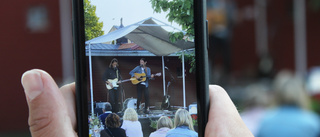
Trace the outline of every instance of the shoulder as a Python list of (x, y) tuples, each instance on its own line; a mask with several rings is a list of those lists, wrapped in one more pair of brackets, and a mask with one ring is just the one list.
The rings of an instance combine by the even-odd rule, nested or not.
[(151, 137), (155, 137), (155, 134), (157, 133), (153, 132), (148, 136)]
[(134, 69), (133, 68), (131, 72), (135, 71), (139, 71), (137, 70), (141, 67), (140, 66), (136, 66)]
[[(315, 113), (311, 111), (303, 110), (304, 116), (301, 116), (302, 120), (306, 122), (304, 123), (308, 123), (310, 126), (311, 127), (315, 128), (320, 129), (320, 119), (319, 115), (318, 115)], [(319, 129), (318, 131), (320, 131)]]
[(168, 131), (167, 134), (169, 134), (175, 132), (176, 129), (172, 129)]
[(176, 135), (186, 135), (187, 134), (193, 136), (191, 137), (198, 136), (198, 133), (192, 130), (180, 128), (174, 128), (176, 129), (172, 129), (167, 132), (167, 135), (173, 135), (171, 136)]
[(133, 123), (138, 126), (142, 126), (141, 125), (140, 121), (134, 121)]
[(115, 128), (115, 131), (120, 132), (125, 132), (125, 130), (121, 128)]
[(127, 120), (123, 120), (122, 126), (126, 124), (127, 124)]
[(193, 136), (198, 136), (198, 133), (196, 131), (192, 131), (191, 129), (191, 134), (192, 132)]
[(101, 130), (100, 133), (101, 137), (109, 137), (109, 135), (105, 130)]

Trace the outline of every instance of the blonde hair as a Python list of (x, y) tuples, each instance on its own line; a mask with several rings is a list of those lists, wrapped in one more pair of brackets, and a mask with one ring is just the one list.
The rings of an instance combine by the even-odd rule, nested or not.
[(157, 129), (159, 129), (163, 127), (167, 127), (171, 129), (173, 127), (172, 120), (166, 116), (161, 116), (157, 122)]
[(294, 105), (299, 107), (303, 109), (309, 109), (310, 107), (310, 101), (307, 93), (306, 92), (304, 84), (302, 78), (299, 77), (295, 75), (290, 71), (282, 71), (277, 74), (273, 84), (273, 89), (275, 93), (275, 100), (278, 106), (279, 105)]
[(124, 113), (123, 120), (136, 121), (138, 121), (138, 116), (136, 112), (133, 108), (127, 108)]
[(191, 117), (188, 111), (184, 109), (178, 109), (176, 113), (175, 112), (174, 127), (182, 126), (185, 125), (183, 126), (188, 126), (190, 130), (193, 130), (194, 131), (192, 118)]
[(269, 93), (270, 89), (265, 85), (261, 83), (255, 83), (250, 85), (245, 88), (244, 106), (245, 108), (260, 107), (269, 107), (271, 105), (270, 100), (271, 98)]

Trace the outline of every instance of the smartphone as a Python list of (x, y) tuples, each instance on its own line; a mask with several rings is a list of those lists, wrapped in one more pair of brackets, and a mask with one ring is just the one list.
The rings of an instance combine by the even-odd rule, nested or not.
[[(185, 109), (191, 117), (193, 129), (200, 136), (204, 136), (204, 131), (207, 121), (209, 105), (208, 88), (209, 78), (208, 65), (206, 17), (206, 0), (190, 0), (186, 2), (175, 0), (169, 1), (145, 0), (73, 0), (73, 32), (74, 54), (76, 83), (77, 125), (78, 135), (82, 137), (92, 136), (100, 136), (104, 131), (112, 135), (112, 131), (105, 127), (106, 119), (101, 115), (114, 113), (117, 117), (118, 127), (127, 131), (131, 130), (125, 127), (129, 114), (134, 113), (138, 119), (131, 121), (138, 121), (140, 126), (130, 126), (137, 128), (136, 133), (140, 136), (148, 137), (153, 132), (157, 131), (157, 122), (161, 116), (165, 116), (173, 121), (178, 110)], [(187, 27), (182, 24), (186, 24), (181, 17), (189, 18)], [(171, 11), (167, 8), (173, 5), (177, 6)], [(183, 11), (185, 7), (189, 9)]]

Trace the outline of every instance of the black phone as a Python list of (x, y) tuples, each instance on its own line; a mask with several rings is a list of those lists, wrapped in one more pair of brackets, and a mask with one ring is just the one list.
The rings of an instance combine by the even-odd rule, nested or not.
[[(207, 44), (206, 15), (206, 0), (174, 0), (170, 1), (152, 0), (73, 0), (73, 34), (76, 87), (77, 130), (80, 137), (109, 135), (110, 136), (125, 132), (126, 136), (142, 136), (147, 137), (151, 134), (155, 134), (160, 127), (165, 127), (169, 130), (167, 134), (179, 134), (182, 132), (173, 130), (179, 128), (190, 130), (183, 132), (203, 136), (208, 116), (209, 105), (208, 86), (209, 80)], [(164, 125), (162, 119), (172, 119)], [(117, 128), (118, 132), (113, 128)]]

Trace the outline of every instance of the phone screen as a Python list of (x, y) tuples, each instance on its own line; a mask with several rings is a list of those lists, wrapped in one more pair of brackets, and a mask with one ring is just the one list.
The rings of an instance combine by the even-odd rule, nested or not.
[[(87, 107), (86, 114), (88, 123), (88, 136), (141, 136), (147, 137), (151, 135), (166, 134), (182, 134), (195, 134), (198, 136), (199, 125), (198, 118), (199, 106), (198, 102), (201, 97), (197, 96), (196, 55), (194, 25), (194, 18), (188, 18), (194, 16), (194, 7), (193, 0), (187, 0), (183, 3), (179, 3), (175, 1), (160, 2), (156, 0), (119, 0), (115, 1), (107, 0), (83, 0), (84, 22), (84, 35), (85, 40), (82, 47), (84, 51), (86, 70), (86, 91), (86, 101)], [(177, 5), (170, 10), (171, 5)], [(182, 130), (173, 130), (178, 128)]]

